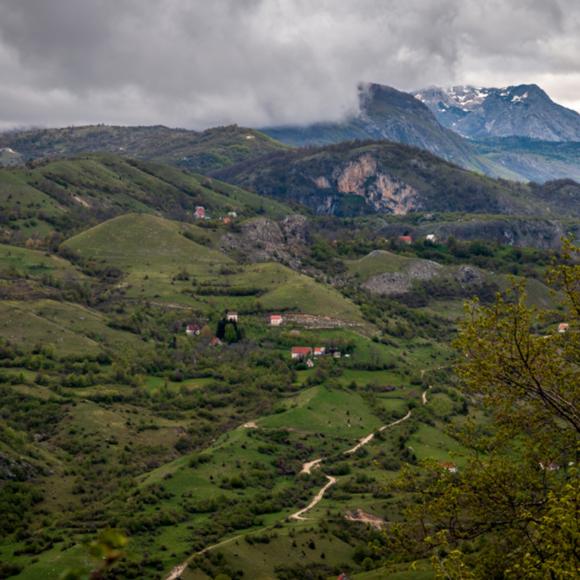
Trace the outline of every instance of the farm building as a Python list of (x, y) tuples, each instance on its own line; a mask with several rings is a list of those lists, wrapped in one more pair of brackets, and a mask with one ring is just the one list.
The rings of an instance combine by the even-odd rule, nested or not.
[(228, 311), (226, 315), (226, 320), (230, 322), (236, 322), (236, 324), (239, 320), (239, 316), (237, 312), (235, 311)]
[(199, 325), (195, 324), (188, 324), (186, 327), (186, 332), (187, 336), (196, 336), (200, 335), (201, 331), (201, 327)]
[(196, 219), (205, 219), (206, 217), (205, 207), (203, 206), (196, 206), (194, 215)]
[(451, 473), (457, 473), (458, 469), (455, 463), (451, 462), (441, 462), (440, 465), (443, 469)]
[(569, 323), (560, 323), (558, 326), (558, 332), (562, 334), (567, 332), (569, 329)]
[(313, 349), (310, 347), (300, 347), (296, 346), (291, 348), (291, 358), (294, 360), (298, 360), (303, 359), (311, 355), (312, 355)]
[(425, 240), (429, 242), (434, 243), (437, 241), (437, 238), (435, 234), (428, 234), (427, 236), (426, 234)]
[(412, 236), (408, 235), (402, 235), (398, 237), (398, 241), (401, 243), (409, 245), (413, 243), (413, 239)]
[(314, 347), (314, 356), (323, 356), (326, 352), (326, 348), (324, 347)]
[(275, 327), (279, 326), (283, 323), (283, 319), (282, 315), (277, 314), (274, 314), (270, 315), (269, 320), (270, 326), (275, 326)]

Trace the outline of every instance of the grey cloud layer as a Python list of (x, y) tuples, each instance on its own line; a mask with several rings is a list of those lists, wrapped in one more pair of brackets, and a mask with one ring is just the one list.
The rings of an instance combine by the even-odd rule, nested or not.
[(253, 126), (338, 119), (356, 108), (356, 86), (359, 81), (377, 81), (404, 89), (459, 82), (493, 85), (537, 82), (563, 103), (580, 109), (580, 2), (576, 0), (251, 0), (0, 0), (0, 127), (73, 124), (90, 122), (164, 124), (198, 128), (233, 122)]

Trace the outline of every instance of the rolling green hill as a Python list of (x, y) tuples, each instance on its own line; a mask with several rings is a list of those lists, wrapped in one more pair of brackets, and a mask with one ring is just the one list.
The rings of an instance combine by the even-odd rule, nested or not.
[(54, 231), (66, 235), (71, 232), (120, 214), (132, 211), (153, 213), (192, 222), (196, 205), (205, 206), (208, 217), (219, 218), (232, 211), (241, 217), (263, 214), (281, 218), (291, 212), (282, 204), (210, 178), (184, 172), (176, 168), (155, 163), (125, 159), (111, 155), (92, 155), (70, 160), (60, 160), (38, 164), (32, 169), (0, 169), (0, 236), (9, 241), (22, 242), (31, 237), (44, 238)]
[(95, 125), (87, 126), (33, 130), (5, 133), (0, 133), (0, 148), (11, 148), (14, 152), (11, 157), (19, 156), (26, 160), (45, 158), (75, 157), (86, 154), (107, 152), (112, 154), (167, 163), (189, 170), (206, 172), (218, 169), (244, 160), (256, 158), (272, 152), (285, 149), (284, 145), (257, 131), (236, 126), (219, 127), (200, 132), (183, 129), (174, 129), (162, 126), (142, 126), (132, 127)]

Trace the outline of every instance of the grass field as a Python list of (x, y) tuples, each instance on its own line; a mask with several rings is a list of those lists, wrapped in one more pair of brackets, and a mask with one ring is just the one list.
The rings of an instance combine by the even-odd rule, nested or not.
[(0, 302), (0, 336), (28, 348), (38, 345), (44, 346), (51, 345), (58, 350), (60, 355), (95, 355), (102, 351), (103, 344), (112, 347), (137, 347), (142, 343), (139, 339), (129, 333), (108, 327), (106, 317), (99, 313), (75, 304), (45, 300), (35, 300), (26, 302), (6, 301)]

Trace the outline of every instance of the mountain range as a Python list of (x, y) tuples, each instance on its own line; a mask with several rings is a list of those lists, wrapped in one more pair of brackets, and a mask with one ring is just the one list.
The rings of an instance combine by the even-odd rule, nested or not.
[[(455, 91), (434, 88), (412, 94), (379, 84), (365, 84), (359, 86), (359, 113), (341, 122), (267, 128), (263, 131), (277, 140), (294, 146), (321, 145), (349, 140), (384, 139), (420, 147), (458, 165), (490, 176), (522, 181), (542, 181), (565, 178), (580, 179), (580, 115), (551, 101), (544, 91), (533, 85), (522, 85), (505, 89), (461, 89), (456, 87)], [(567, 142), (567, 148), (557, 147), (557, 142)], [(514, 141), (514, 136), (528, 141), (524, 144), (520, 141)], [(486, 126), (497, 128), (484, 133)], [(494, 137), (492, 143), (482, 137)]]
[(330, 145), (347, 141), (389, 141), (421, 148), (463, 168), (490, 176), (517, 181), (544, 182), (557, 179), (580, 179), (580, 115), (555, 103), (536, 85), (522, 85), (500, 89), (477, 89), (472, 87), (432, 88), (411, 94), (378, 84), (364, 84), (359, 87), (359, 113), (340, 122), (265, 128), (261, 130), (230, 126), (197, 131), (156, 126), (121, 127), (103, 125), (5, 132), (0, 134), (0, 165), (9, 166), (44, 158), (72, 157), (89, 153), (106, 152), (134, 158), (171, 164), (184, 169), (207, 174), (295, 147)]
[(492, 137), (521, 137), (543, 141), (576, 142), (580, 141), (580, 114), (556, 103), (539, 87), (533, 83), (501, 88), (479, 88), (471, 86), (456, 86), (448, 88), (434, 87), (416, 92), (412, 94), (432, 111), (441, 125), (469, 139), (483, 139)]

